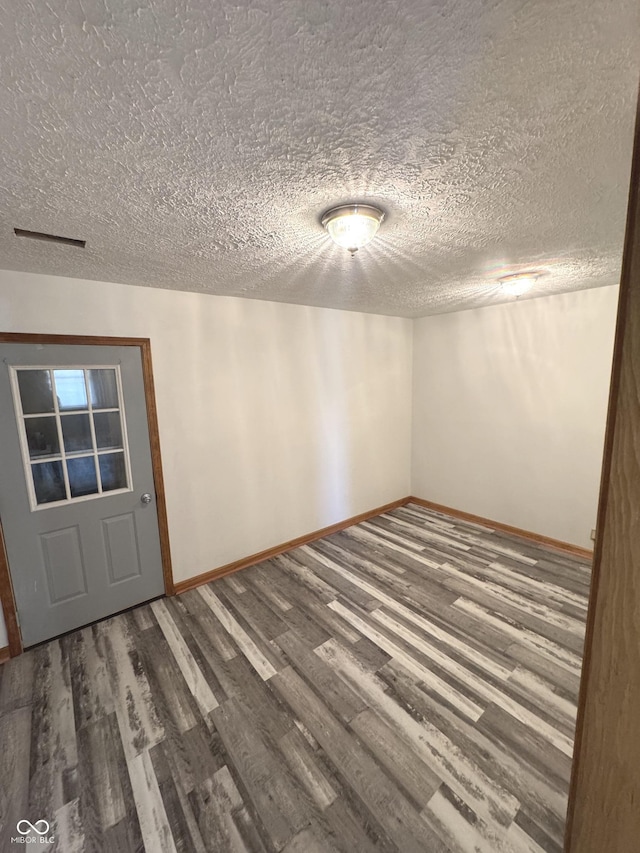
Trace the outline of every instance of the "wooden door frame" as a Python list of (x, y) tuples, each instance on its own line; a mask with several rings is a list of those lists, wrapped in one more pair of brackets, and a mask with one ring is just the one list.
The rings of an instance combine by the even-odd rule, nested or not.
[[(175, 590), (173, 578), (165, 494), (151, 354), (151, 343), (149, 338), (130, 338), (52, 334), (36, 334), (0, 332), (0, 344), (30, 344), (84, 346), (126, 346), (139, 348), (141, 353), (143, 379), (155, 493), (163, 574), (166, 595), (173, 595)], [(0, 517), (0, 600), (6, 624), (10, 658), (23, 652), (23, 647), (11, 577), (2, 528), (2, 521)]]
[[(620, 289), (594, 554), (565, 836), (565, 853), (590, 853), (606, 849), (620, 853), (636, 847), (640, 822), (637, 805), (640, 789), (637, 760), (640, 753), (640, 726), (638, 715), (640, 696), (640, 677), (637, 666), (638, 655), (629, 653), (638, 637), (625, 635), (640, 603), (636, 577), (640, 548), (640, 537), (635, 516), (640, 508), (640, 490), (637, 485), (640, 469), (636, 451), (640, 426), (640, 396), (637, 390), (637, 372), (635, 368), (640, 352), (640, 92), (636, 108), (636, 119)], [(626, 783), (626, 790), (620, 790), (621, 779)]]

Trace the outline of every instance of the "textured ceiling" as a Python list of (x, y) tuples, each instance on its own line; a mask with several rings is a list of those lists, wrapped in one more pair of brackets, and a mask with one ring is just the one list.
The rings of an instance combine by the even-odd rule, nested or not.
[[(415, 317), (505, 301), (495, 286), (496, 276), (531, 267), (543, 271), (532, 296), (611, 284), (619, 279), (638, 75), (640, 22), (637, 0), (256, 0), (46, 0), (0, 0), (0, 268)], [(332, 244), (318, 223), (326, 207), (351, 199), (377, 201), (388, 213), (377, 239), (354, 257)], [(15, 238), (14, 227), (87, 239), (85, 250)]]

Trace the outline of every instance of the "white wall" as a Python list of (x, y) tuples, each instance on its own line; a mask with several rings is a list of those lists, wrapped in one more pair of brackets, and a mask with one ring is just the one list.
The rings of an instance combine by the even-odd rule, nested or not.
[[(9, 331), (138, 336), (151, 338), (175, 580), (179, 581), (410, 494), (586, 547), (595, 521), (618, 287), (602, 288), (411, 321), (379, 316), (12, 272), (0, 271), (0, 330)], [(0, 648), (7, 642), (0, 616)], [(413, 436), (412, 422), (412, 330), (413, 334)]]
[(618, 294), (617, 286), (535, 299), (417, 320), (414, 327), (414, 387), (412, 461), (412, 495), (587, 548), (591, 547), (590, 532), (595, 525)]
[[(410, 494), (411, 349), (412, 324), (409, 320), (316, 308), (12, 272), (0, 271), (0, 330), (7, 331), (149, 337), (151, 341), (174, 576), (178, 582)], [(0, 647), (6, 644), (0, 624)]]

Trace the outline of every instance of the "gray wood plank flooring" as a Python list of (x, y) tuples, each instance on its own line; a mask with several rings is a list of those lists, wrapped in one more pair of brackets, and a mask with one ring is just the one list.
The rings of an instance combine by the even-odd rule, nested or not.
[(42, 645), (0, 667), (0, 850), (14, 850), (17, 821), (48, 821), (53, 842), (37, 844), (38, 850), (213, 853), (314, 853), (318, 851), (405, 853), (561, 853), (591, 568), (584, 561), (493, 530), (408, 505), (173, 599), (159, 600)]

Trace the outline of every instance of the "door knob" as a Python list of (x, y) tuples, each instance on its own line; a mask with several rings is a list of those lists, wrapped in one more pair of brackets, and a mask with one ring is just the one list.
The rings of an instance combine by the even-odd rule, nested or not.
[(152, 501), (152, 497), (150, 493), (143, 493), (141, 497), (141, 502), (144, 504), (148, 504)]

